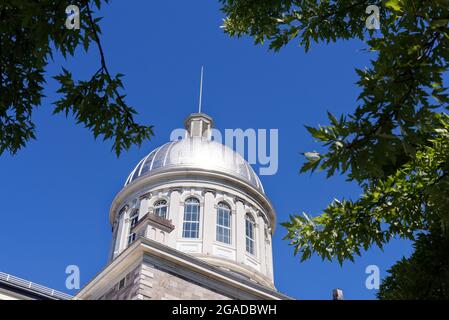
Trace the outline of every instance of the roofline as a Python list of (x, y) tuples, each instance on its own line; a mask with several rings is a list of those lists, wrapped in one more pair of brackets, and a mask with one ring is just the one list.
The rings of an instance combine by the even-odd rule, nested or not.
[[(131, 261), (129, 256), (134, 256), (135, 261), (140, 261), (140, 257), (146, 254), (157, 257), (166, 261), (171, 261), (183, 267), (207, 276), (208, 277), (213, 277), (231, 286), (258, 296), (263, 299), (288, 300), (294, 300), (294, 299), (278, 291), (246, 279), (240, 277), (228, 271), (222, 269), (195, 257), (149, 239), (140, 236), (133, 244), (124, 251), (114, 260), (102, 270), (88, 283), (78, 292), (74, 299), (83, 299), (82, 295), (86, 295), (91, 288), (101, 281), (108, 281), (107, 276), (114, 268), (118, 268), (126, 261)], [(122, 266), (120, 270), (126, 270)]]
[(3, 286), (7, 287), (13, 290), (17, 293), (28, 297), (30, 295), (35, 298), (39, 299), (58, 300), (68, 300), (72, 298), (72, 296), (68, 294), (40, 285), (24, 279), (11, 275), (6, 273), (0, 272), (0, 288), (3, 284)]

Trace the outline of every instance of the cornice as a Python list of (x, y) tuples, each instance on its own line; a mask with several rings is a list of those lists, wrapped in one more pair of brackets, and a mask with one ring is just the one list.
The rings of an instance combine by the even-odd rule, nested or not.
[(111, 221), (113, 220), (113, 216), (116, 211), (118, 206), (130, 195), (150, 185), (164, 184), (172, 182), (186, 181), (186, 183), (191, 182), (197, 182), (203, 179), (205, 183), (212, 184), (220, 182), (226, 187), (235, 189), (238, 192), (242, 192), (263, 208), (267, 212), (273, 232), (276, 224), (276, 216), (274, 208), (268, 197), (263, 193), (248, 183), (243, 179), (217, 171), (208, 171), (203, 169), (186, 167), (184, 168), (161, 168), (154, 171), (153, 174), (144, 176), (139, 178), (119, 191), (112, 202), (109, 215)]
[(220, 282), (226, 285), (258, 297), (261, 299), (274, 300), (293, 299), (283, 294), (266, 286), (264, 286), (256, 283), (250, 280), (244, 279), (232, 273), (214, 266), (206, 262), (177, 250), (148, 239), (141, 237), (122, 253), (99, 273), (84, 287), (83, 287), (73, 299), (85, 299), (101, 295), (94, 289), (99, 286), (103, 291), (110, 287), (109, 283), (115, 279), (115, 277), (122, 276), (120, 273), (128, 269), (138, 261), (143, 261), (145, 253), (159, 258), (163, 261), (169, 261), (175, 264), (180, 268), (184, 268)]

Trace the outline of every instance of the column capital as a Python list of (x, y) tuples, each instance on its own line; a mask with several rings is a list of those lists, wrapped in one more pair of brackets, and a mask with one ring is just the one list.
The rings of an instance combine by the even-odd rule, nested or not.
[(180, 187), (173, 187), (169, 189), (169, 192), (170, 194), (174, 192), (182, 193), (182, 188)]
[(147, 199), (151, 198), (152, 197), (152, 193), (151, 192), (147, 192), (140, 196), (139, 197), (140, 200)]
[(241, 198), (237, 196), (235, 196), (234, 199), (235, 203), (240, 202), (244, 205), (245, 205), (245, 200), (244, 200)]
[(202, 196), (205, 196), (206, 193), (211, 193), (215, 196), (217, 195), (217, 191), (215, 189), (207, 188), (208, 189), (203, 189), (201, 192)]

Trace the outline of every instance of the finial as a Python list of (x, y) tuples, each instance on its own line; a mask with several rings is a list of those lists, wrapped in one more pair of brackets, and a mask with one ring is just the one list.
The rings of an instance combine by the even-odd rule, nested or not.
[(203, 80), (203, 72), (204, 68), (202, 65), (201, 70), (201, 74), (200, 87), (199, 104), (199, 113), (203, 112), (202, 111), (202, 96)]

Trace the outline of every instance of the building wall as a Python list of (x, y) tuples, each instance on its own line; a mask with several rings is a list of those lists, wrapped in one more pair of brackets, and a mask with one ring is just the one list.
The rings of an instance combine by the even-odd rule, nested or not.
[[(133, 270), (117, 280), (117, 282), (108, 290), (106, 294), (103, 295), (98, 298), (100, 300), (133, 300), (137, 299), (137, 295), (139, 294), (140, 288), (140, 282), (141, 266), (139, 266), (133, 269)], [(124, 278), (124, 286), (120, 288), (120, 283)]]
[[(148, 185), (137, 192), (129, 195), (121, 204), (115, 215), (113, 238), (113, 245), (115, 249), (111, 257), (111, 261), (129, 246), (127, 240), (130, 233), (130, 212), (138, 207), (140, 220), (146, 213), (151, 213), (155, 202), (162, 199), (167, 200), (168, 210), (168, 218), (175, 227), (170, 233), (153, 226), (149, 226), (138, 234), (214, 264), (220, 259), (224, 262), (217, 264), (232, 269), (237, 272), (242, 272), (257, 282), (273, 287), (273, 274), (271, 232), (268, 216), (262, 207), (247, 195), (234, 189), (202, 180), (188, 183), (172, 181), (154, 186)], [(200, 201), (200, 218), (199, 237), (195, 239), (187, 239), (182, 237), (182, 231), (185, 200), (192, 196)], [(216, 241), (216, 225), (217, 205), (221, 202), (228, 204), (231, 209), (232, 235), (231, 245)], [(246, 253), (245, 219), (246, 214), (251, 215), (255, 222), (255, 254)]]
[[(105, 294), (98, 298), (102, 300), (175, 300), (179, 299), (188, 300), (229, 300), (230, 298), (211, 289), (187, 279), (182, 278), (178, 275), (173, 274), (147, 262), (143, 262), (142, 264), (135, 268), (120, 280)], [(123, 287), (120, 288), (120, 282), (125, 279)]]
[(228, 300), (229, 298), (212, 290), (200, 285), (174, 275), (150, 265), (143, 263), (141, 271), (141, 290), (138, 298), (143, 299), (170, 300), (182, 299), (187, 300)]

